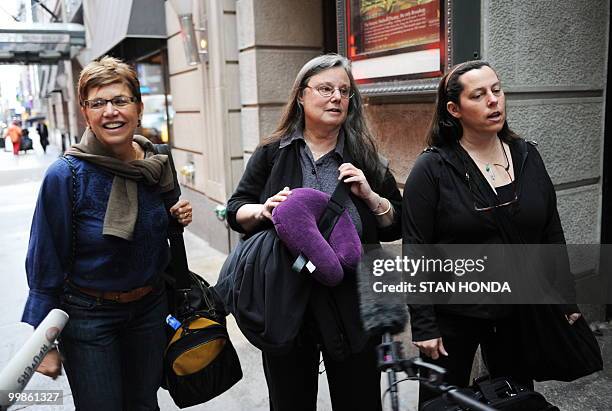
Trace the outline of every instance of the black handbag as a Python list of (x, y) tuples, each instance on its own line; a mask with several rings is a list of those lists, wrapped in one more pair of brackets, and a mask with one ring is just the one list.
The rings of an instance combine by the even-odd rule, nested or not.
[(178, 201), (180, 191), (169, 147), (165, 145), (156, 145), (156, 151), (169, 157), (175, 181), (175, 189), (164, 197), (169, 220), (168, 235), (172, 256), (167, 271), (167, 292), (170, 311), (174, 318), (175, 328), (168, 326), (170, 339), (164, 355), (164, 367), (163, 388), (167, 389), (177, 406), (182, 408), (203, 403), (226, 391), (243, 377), (238, 357), (227, 332), (223, 314), (216, 309), (214, 295), (208, 283), (188, 268), (183, 236), (183, 228), (176, 219), (170, 216), (169, 208)]
[[(516, 350), (512, 354), (528, 375), (537, 381), (555, 380), (562, 381), (571, 381), (603, 369), (603, 361), (598, 344), (583, 315), (573, 324), (568, 323), (565, 314), (579, 312), (578, 305), (562, 305), (538, 304), (536, 305), (516, 305), (517, 318), (513, 321), (517, 334)], [(505, 242), (509, 244), (525, 244), (524, 240), (509, 216), (507, 209), (500, 208), (493, 210), (493, 217)], [(567, 253), (562, 254), (547, 261), (554, 267), (553, 274), (560, 277), (564, 283), (573, 288), (573, 279), (571, 275)], [(482, 175), (470, 161), (465, 161), (466, 167), (474, 177), (475, 185), (481, 193), (492, 193)], [(461, 156), (468, 155), (460, 151)], [(563, 290), (567, 292), (567, 286)]]
[(272, 228), (258, 232), (240, 243), (227, 258), (223, 266), (217, 283), (213, 288), (222, 300), (227, 312), (233, 314), (240, 329), (251, 344), (265, 352), (279, 354), (286, 353), (292, 346), (300, 328), (310, 293), (312, 282), (307, 276), (298, 274), (291, 270), (292, 258), (289, 252)]
[[(310, 275), (304, 274), (308, 260), (307, 256), (301, 255), (294, 259), (277, 235), (275, 230), (271, 228), (254, 234), (240, 242), (227, 258), (221, 270), (217, 284), (213, 287), (215, 292), (223, 303), (227, 312), (233, 314), (241, 331), (253, 345), (265, 352), (282, 355), (294, 346), (294, 342), (300, 330), (313, 285)], [(348, 188), (344, 182), (339, 182), (317, 224), (323, 238), (328, 239), (339, 217), (344, 211), (349, 195)]]
[(571, 325), (566, 321), (564, 306), (544, 305), (520, 305), (516, 307), (518, 313), (517, 324), (520, 330), (520, 341), (517, 354), (521, 355), (521, 359), (528, 374), (537, 381), (555, 380), (568, 382), (586, 376), (603, 369), (603, 361), (599, 345), (594, 335), (583, 316)]
[[(467, 396), (497, 410), (514, 411), (559, 411), (559, 408), (549, 403), (542, 394), (504, 377), (492, 379), (488, 377), (482, 377), (475, 380), (473, 385), (467, 388), (457, 390)], [(467, 409), (451, 402), (443, 395), (426, 402), (421, 406), (421, 411), (458, 411)]]

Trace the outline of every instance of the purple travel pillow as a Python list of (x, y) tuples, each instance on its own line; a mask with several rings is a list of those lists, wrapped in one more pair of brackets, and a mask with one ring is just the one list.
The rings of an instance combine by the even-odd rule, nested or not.
[(292, 194), (273, 210), (272, 217), (278, 236), (287, 247), (293, 256), (297, 257), (301, 253), (315, 265), (316, 269), (312, 274), (315, 279), (327, 286), (335, 286), (343, 280), (344, 270), (355, 271), (361, 256), (361, 242), (355, 227), (346, 210), (339, 218), (329, 238), (329, 242), (324, 239), (317, 226), (317, 221), (323, 213), (330, 198), (330, 195), (311, 188), (298, 188), (292, 190)]

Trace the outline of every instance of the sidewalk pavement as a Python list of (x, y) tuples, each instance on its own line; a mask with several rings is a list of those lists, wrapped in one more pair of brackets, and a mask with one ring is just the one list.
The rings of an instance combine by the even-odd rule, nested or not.
[[(28, 291), (24, 267), (30, 224), (40, 183), (45, 169), (60, 155), (56, 147), (50, 146), (45, 157), (33, 136), (36, 151), (14, 158), (12, 153), (0, 152), (0, 255), (0, 305), (0, 370), (6, 364), (32, 332), (31, 327), (19, 322)], [(536, 389), (544, 394), (548, 400), (564, 411), (597, 411), (612, 410), (612, 328), (610, 324), (602, 324), (604, 336), (599, 338), (606, 363), (605, 371), (592, 375), (571, 383), (549, 382), (536, 384)], [(228, 320), (228, 330), (238, 353), (244, 373), (243, 379), (227, 392), (205, 404), (188, 408), (186, 410), (262, 411), (269, 410), (265, 380), (262, 369), (260, 352), (249, 343), (239, 330), (232, 316)], [(226, 255), (210, 247), (208, 243), (187, 231), (184, 237), (191, 270), (201, 275), (211, 284), (215, 283)], [(65, 374), (54, 381), (36, 373), (28, 385), (28, 390), (46, 390), (61, 389), (64, 394), (64, 404), (60, 406), (12, 406), (11, 411), (20, 409), (50, 411), (75, 409)], [(416, 409), (417, 387), (416, 382), (408, 381), (399, 385), (401, 411), (412, 411)], [(318, 410), (324, 411), (331, 410), (326, 374), (322, 374), (319, 379)], [(178, 410), (165, 390), (161, 389), (158, 394), (159, 404), (162, 411)], [(409, 334), (403, 334), (405, 348), (410, 348)], [(381, 385), (386, 388), (386, 375), (381, 375)], [(390, 409), (387, 395), (385, 410)], [(414, 355), (415, 351), (411, 348), (407, 354)], [(348, 374), (347, 379), (360, 378)]]
[(608, 411), (612, 410), (612, 321), (605, 323), (597, 323), (591, 325), (597, 327), (602, 335), (597, 337), (601, 350), (604, 362), (603, 371), (582, 378), (572, 382), (568, 382), (548, 381), (535, 384), (535, 389), (543, 394), (549, 402), (556, 405), (563, 411)]

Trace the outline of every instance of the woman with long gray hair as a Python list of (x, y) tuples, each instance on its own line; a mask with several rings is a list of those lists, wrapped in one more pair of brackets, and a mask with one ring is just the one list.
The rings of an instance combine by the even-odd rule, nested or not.
[[(362, 100), (347, 59), (334, 53), (313, 58), (298, 73), (277, 130), (256, 149), (235, 192), (227, 202), (228, 220), (232, 229), (248, 236), (271, 227), (272, 210), (290, 196), (293, 188), (310, 187), (331, 195), (340, 179), (350, 186), (350, 199), (346, 208), (363, 244), (375, 244), (381, 241), (392, 241), (400, 238), (401, 197), (387, 163), (378, 155), (373, 138), (364, 119)], [(333, 409), (381, 409), (380, 394), (380, 374), (378, 370), (375, 348), (381, 336), (366, 334), (360, 321), (355, 275), (346, 275), (339, 285), (331, 288), (312, 280), (312, 288), (299, 333), (290, 352), (280, 355), (263, 352), (263, 363), (270, 396), (270, 408), (274, 410), (316, 410), (319, 356), (323, 354)], [(359, 378), (346, 378), (353, 375)]]

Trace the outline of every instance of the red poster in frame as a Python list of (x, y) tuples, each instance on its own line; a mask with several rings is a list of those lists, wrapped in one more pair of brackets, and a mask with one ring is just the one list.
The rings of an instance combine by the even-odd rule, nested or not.
[(343, 5), (344, 25), (338, 34), (343, 35), (339, 44), (344, 45), (345, 54), (353, 63), (353, 73), (358, 83), (364, 84), (395, 81), (436, 78), (442, 75), (446, 64), (445, 2), (441, 0), (344, 0)]

